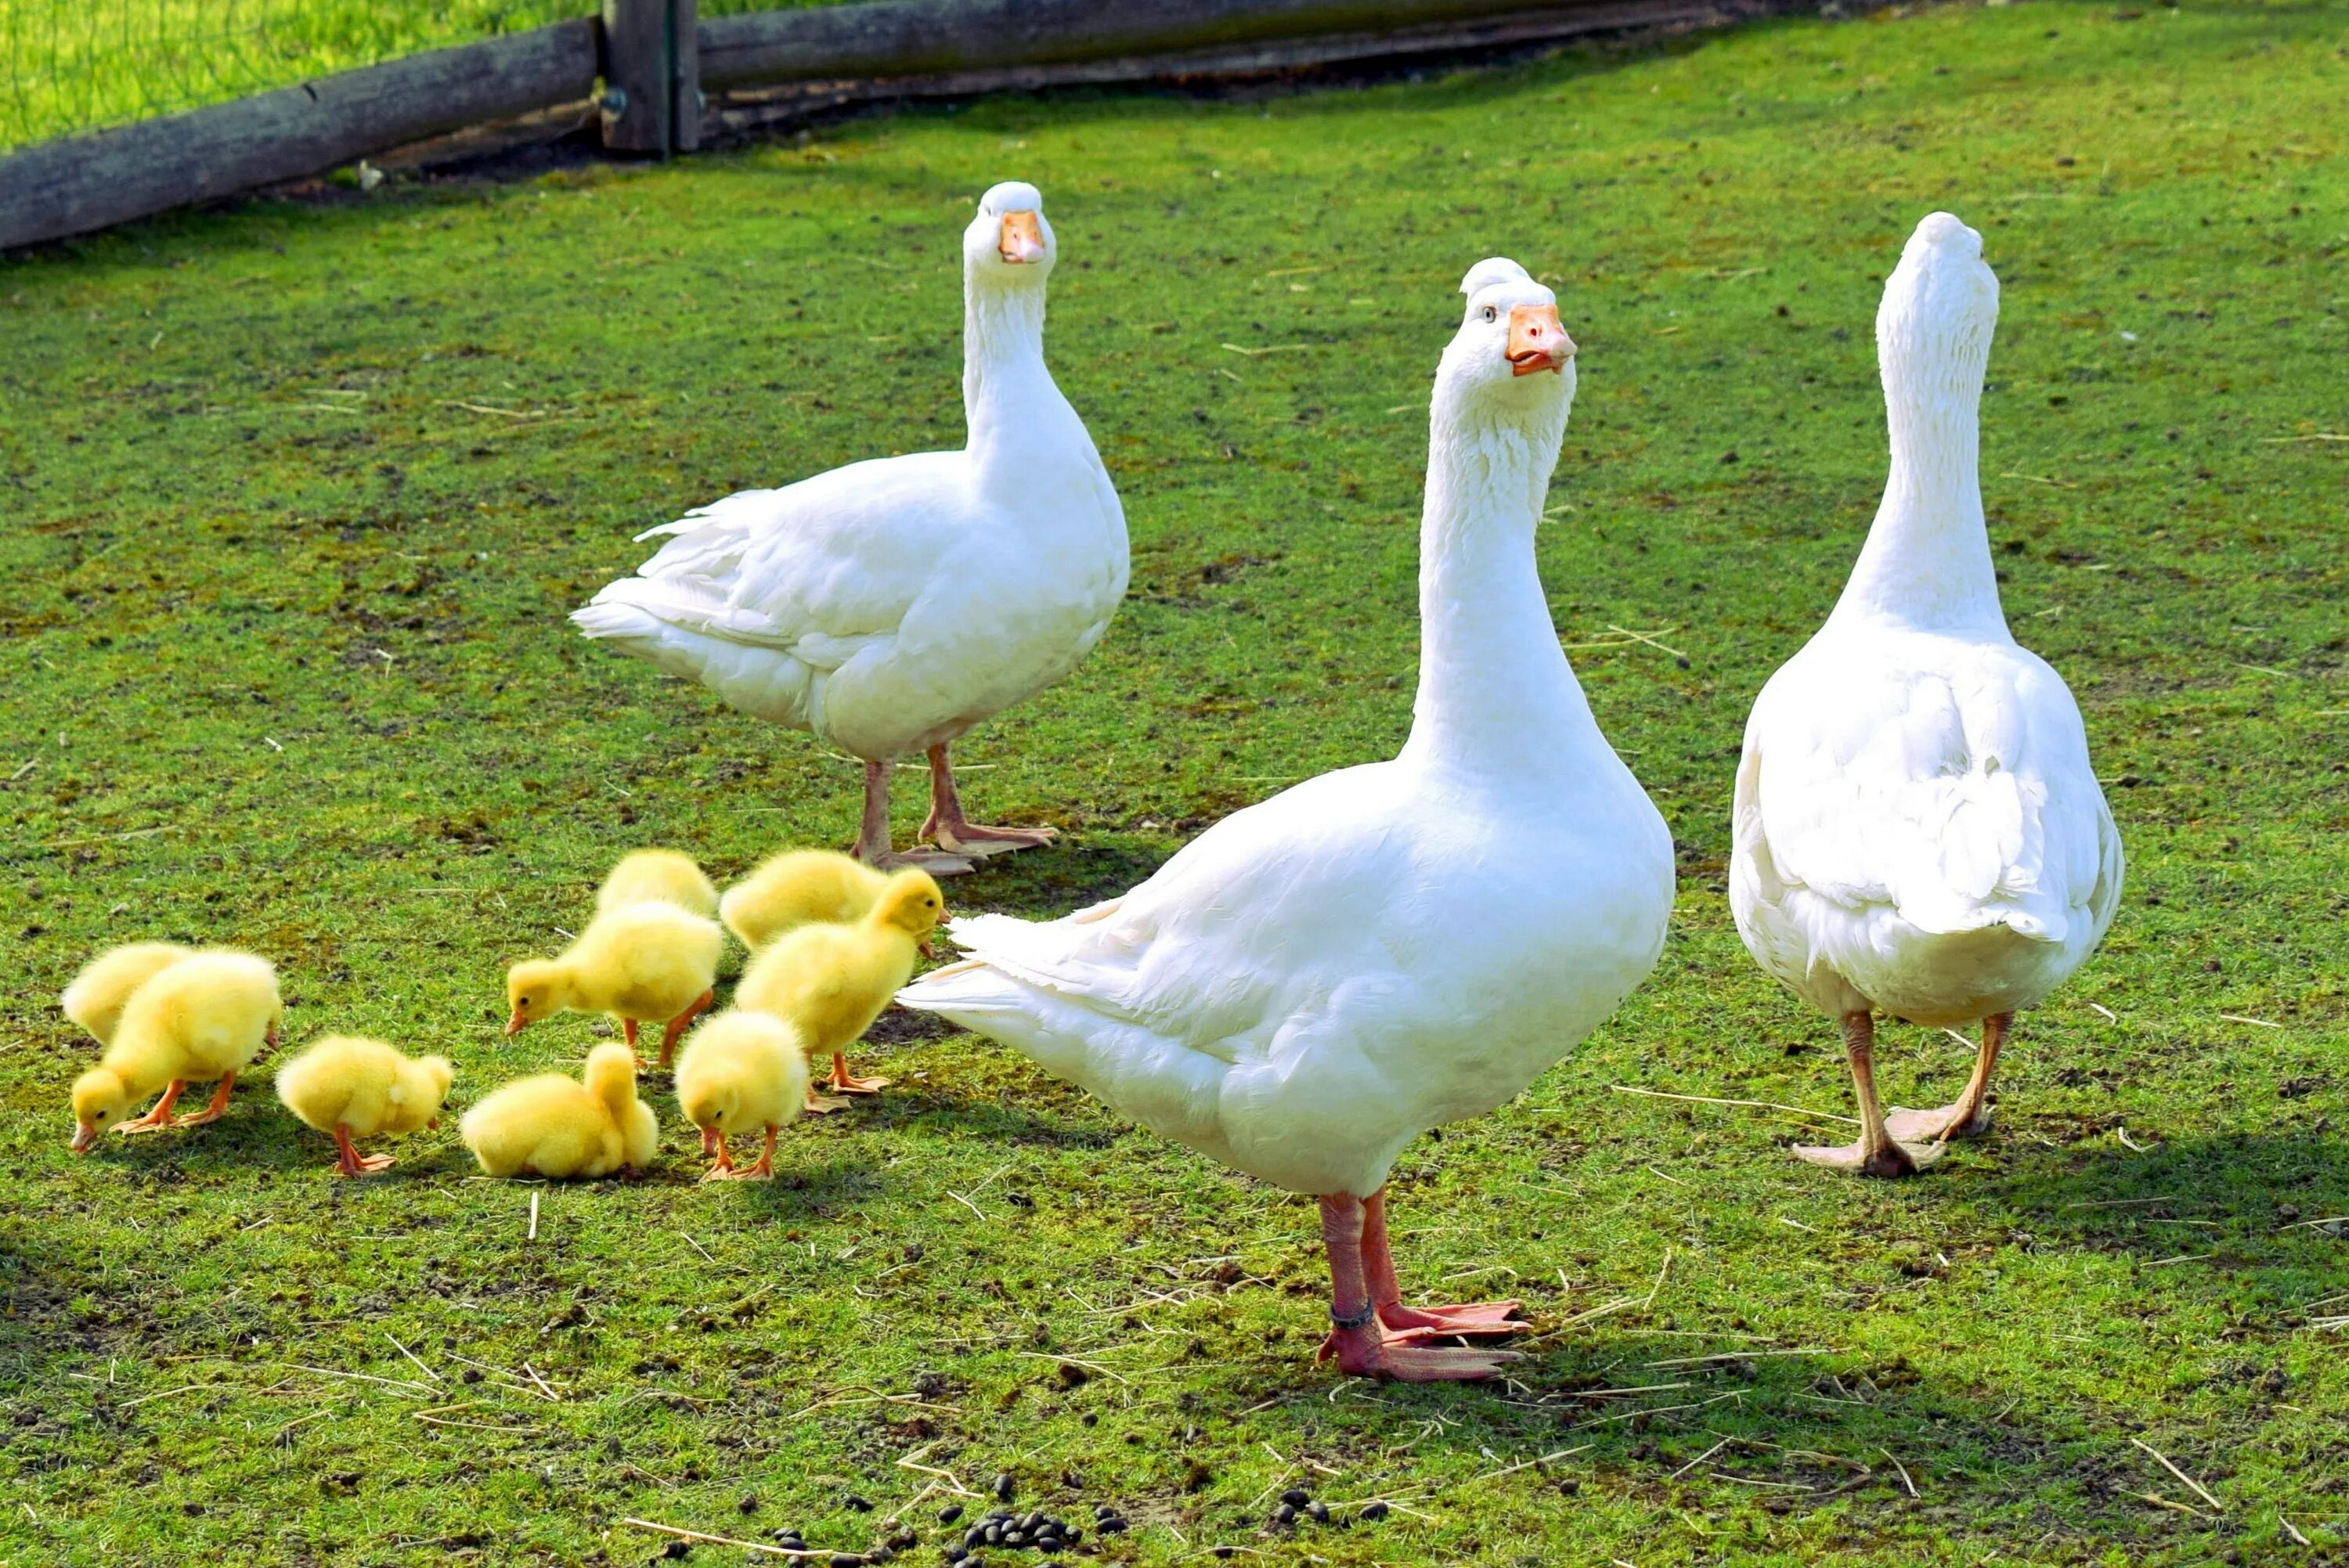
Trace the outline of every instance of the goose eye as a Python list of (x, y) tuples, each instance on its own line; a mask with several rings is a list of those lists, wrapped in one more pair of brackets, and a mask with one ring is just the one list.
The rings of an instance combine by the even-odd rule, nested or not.
[(1489, 323), (1496, 321), (1497, 317), (1497, 312), (1496, 307), (1488, 305), (1483, 312), (1484, 319)]

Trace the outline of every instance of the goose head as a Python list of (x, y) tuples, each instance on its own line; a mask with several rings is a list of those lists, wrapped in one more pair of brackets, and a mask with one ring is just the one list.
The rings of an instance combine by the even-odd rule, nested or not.
[(1470, 270), (1460, 287), (1467, 301), (1460, 328), (1444, 353), (1437, 377), (1437, 402), (1499, 422), (1562, 428), (1576, 387), (1575, 344), (1559, 321), (1555, 294), (1511, 260), (1491, 257)]
[(995, 184), (980, 198), (977, 213), (966, 232), (963, 246), (968, 276), (1004, 284), (1040, 285), (1051, 269), (1058, 252), (1053, 232), (1042, 211), (1042, 197), (1034, 186), (1018, 181)]
[(567, 972), (559, 961), (528, 960), (512, 965), (507, 975), (511, 1014), (503, 1033), (510, 1037), (532, 1023), (550, 1017), (564, 1009), (567, 999)]
[(77, 1129), (68, 1147), (77, 1155), (87, 1153), (104, 1127), (129, 1116), (133, 1105), (129, 1085), (114, 1071), (102, 1067), (83, 1073), (73, 1085), (71, 1098)]
[(1999, 290), (1995, 276), (1982, 259), (1982, 235), (1948, 212), (1933, 212), (1918, 224), (1886, 286), (1876, 324), (1879, 363), (1888, 395), (1897, 403), (1933, 404), (1961, 398), (1969, 406), (1979, 397), (1997, 316)]

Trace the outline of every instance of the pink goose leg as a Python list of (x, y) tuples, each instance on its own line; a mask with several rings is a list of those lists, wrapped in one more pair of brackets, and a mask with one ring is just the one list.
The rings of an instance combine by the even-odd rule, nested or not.
[(864, 762), (865, 777), (864, 804), (858, 838), (853, 851), (856, 859), (884, 871), (916, 866), (936, 876), (965, 875), (974, 868), (971, 859), (943, 846), (938, 850), (910, 849), (902, 852), (892, 850), (889, 825), (889, 790), (891, 763), (868, 760)]
[(950, 852), (974, 859), (1029, 848), (1049, 846), (1060, 836), (1057, 829), (1047, 827), (1026, 829), (974, 824), (965, 818), (946, 744), (928, 749), (934, 805), (920, 834)]
[(1382, 1189), (1365, 1201), (1361, 1246), (1371, 1295), (1381, 1322), (1394, 1340), (1412, 1340), (1449, 1336), (1498, 1336), (1522, 1332), (1529, 1326), (1516, 1316), (1522, 1304), (1514, 1300), (1452, 1305), (1409, 1306), (1402, 1302), (1388, 1239)]
[(1374, 1304), (1364, 1264), (1365, 1203), (1349, 1194), (1320, 1197), (1323, 1236), (1332, 1274), (1332, 1329), (1317, 1354), (1317, 1361), (1335, 1358), (1347, 1375), (1411, 1381), (1474, 1380), (1494, 1377), (1505, 1363), (1518, 1358), (1514, 1352), (1427, 1347), (1389, 1336)]

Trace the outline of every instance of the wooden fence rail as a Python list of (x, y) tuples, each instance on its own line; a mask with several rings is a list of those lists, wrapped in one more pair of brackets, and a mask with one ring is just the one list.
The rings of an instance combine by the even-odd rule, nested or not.
[(515, 117), (594, 95), (598, 70), (598, 27), (585, 18), (467, 46), (433, 51), (267, 93), (101, 132), (40, 144), (0, 160), (0, 247), (70, 235), (337, 167), (391, 147), (485, 121)]
[(760, 116), (708, 117), (702, 89), (807, 88), (802, 104), (836, 104), (906, 89), (960, 90), (1257, 69), (1392, 52), (1732, 16), (1775, 7), (1785, 0), (892, 0), (697, 20), (697, 0), (601, 0), (603, 14), (326, 77), (303, 85), (114, 129), (47, 142), (0, 158), (0, 250), (66, 237), (172, 209), (314, 175), (443, 134), (596, 100), (606, 144), (616, 150), (665, 155), (695, 148), (710, 124), (739, 129)]
[(1347, 32), (1377, 31), (1433, 22), (1464, 22), (1543, 8), (1523, 0), (896, 0), (893, 3), (756, 13), (711, 19), (699, 27), (701, 80), (714, 88), (836, 78), (890, 78), (1016, 67), (1077, 63)]

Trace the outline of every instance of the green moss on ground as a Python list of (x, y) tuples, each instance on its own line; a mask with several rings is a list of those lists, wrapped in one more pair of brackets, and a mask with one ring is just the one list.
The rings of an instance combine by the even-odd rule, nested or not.
[[(0, 1563), (642, 1563), (661, 1546), (623, 1518), (851, 1547), (937, 1466), (1064, 1513), (1110, 1500), (1138, 1522), (1105, 1560), (1474, 1563), (2284, 1563), (2349, 1550), (2344, 1243), (2343, 1082), (2344, 284), (2349, 218), (2341, 6), (2033, 5), (1753, 29), (1369, 89), (1226, 103), (1111, 93), (862, 120), (801, 146), (170, 219), (0, 272), (0, 769), (7, 822), (0, 1141)], [(1664, 964), (1618, 1017), (1506, 1112), (1417, 1144), (1395, 1177), (1411, 1285), (1525, 1296), (1543, 1332), (1509, 1386), (1409, 1390), (1342, 1384), (1310, 1363), (1323, 1307), (1311, 1211), (1137, 1131), (992, 1045), (899, 1027), (880, 1104), (792, 1131), (775, 1186), (705, 1190), (676, 1117), (648, 1181), (540, 1190), (474, 1181), (446, 1122), (382, 1181), (349, 1186), (255, 1080), (221, 1126), (67, 1157), (65, 1085), (88, 1057), (53, 998), (92, 949), (137, 935), (244, 943), (284, 965), (293, 1037), (357, 1029), (456, 1057), (460, 1106), (517, 1072), (576, 1059), (599, 1026), (576, 1017), (500, 1042), (502, 963), (554, 945), (617, 851), (678, 843), (727, 875), (781, 843), (844, 839), (856, 812), (854, 769), (570, 634), (563, 613), (643, 553), (628, 534), (726, 490), (958, 436), (955, 235), (978, 189), (1014, 173), (1043, 185), (1063, 242), (1050, 352), (1123, 486), (1136, 542), (1133, 595), (1109, 640), (1069, 682), (974, 738), (973, 805), (1071, 837), (953, 888), (962, 904), (1048, 914), (1133, 882), (1205, 821), (1314, 771), (1391, 752), (1407, 726), (1423, 404), (1466, 263), (1502, 251), (1557, 281), (1584, 378), (1541, 560), (1569, 645), (1635, 627), (1664, 644), (1577, 653), (1596, 710), (1673, 823), (1685, 876)], [(1746, 961), (1721, 892), (1733, 760), (1751, 696), (1828, 607), (1875, 504), (1884, 458), (1869, 328), (1881, 276), (1916, 218), (1940, 205), (1981, 226), (2006, 292), (1984, 420), (1986, 491), (2012, 623), (2073, 682), (2134, 863), (2106, 951), (2022, 1028), (1994, 1140), (1902, 1186), (1841, 1182), (1785, 1158), (1793, 1118), (1615, 1093), (1613, 1086), (1844, 1110), (1833, 1036)], [(1892, 1099), (1947, 1098), (1967, 1059), (1945, 1037), (1901, 1028), (1886, 1054)], [(1302, 1481), (1329, 1500), (1398, 1499), (1383, 1523), (1268, 1532), (1271, 1493)], [(2175, 1460), (2224, 1505), (2219, 1517), (2132, 1441)]]

